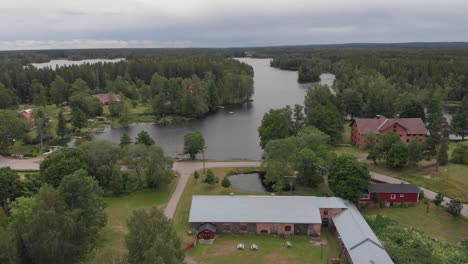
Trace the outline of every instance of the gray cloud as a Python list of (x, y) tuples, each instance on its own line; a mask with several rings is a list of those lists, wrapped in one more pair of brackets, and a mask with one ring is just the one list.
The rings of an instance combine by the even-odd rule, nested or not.
[[(129, 45), (182, 46), (189, 42), (194, 46), (251, 46), (297, 44), (367, 42), (444, 41), (468, 41), (468, 1), (464, 0), (376, 0), (355, 0), (351, 1), (333, 0), (238, 0), (234, 1), (210, 0), (69, 0), (27, 0), (9, 1), (4, 3), (0, 0), (0, 40), (3, 44), (0, 49), (25, 47), (38, 48), (93, 47), (102, 45), (121, 46)], [(34, 40), (29, 43), (17, 40)], [(146, 39), (155, 43), (146, 43)]]
[(50, 40), (44, 41), (30, 40), (0, 41), (0, 50), (17, 50), (40, 49), (55, 49), (59, 48), (64, 49), (93, 48), (187, 48), (192, 46), (191, 41), (166, 41), (144, 40), (129, 40), (125, 41), (121, 40), (104, 40), (82, 39), (77, 39), (73, 40)]

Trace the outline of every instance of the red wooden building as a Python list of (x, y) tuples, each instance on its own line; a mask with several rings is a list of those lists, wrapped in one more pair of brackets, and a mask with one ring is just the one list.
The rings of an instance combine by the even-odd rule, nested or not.
[(384, 134), (390, 132), (394, 132), (399, 134), (401, 141), (407, 143), (411, 142), (415, 138), (422, 142), (428, 134), (428, 131), (424, 123), (421, 118), (386, 118), (382, 116), (379, 116), (375, 118), (355, 118), (350, 125), (352, 129), (351, 134), (351, 143), (356, 146), (363, 147), (366, 145), (366, 135), (370, 133), (379, 134)]
[(209, 223), (205, 223), (198, 228), (198, 237), (201, 243), (207, 242), (205, 243), (211, 243), (214, 241), (216, 233), (216, 225)]
[(361, 203), (365, 203), (372, 202), (376, 201), (374, 196), (378, 195), (379, 199), (378, 200), (386, 203), (387, 206), (391, 206), (395, 204), (416, 204), (419, 200), (419, 187), (414, 184), (407, 184), (403, 183), (399, 184), (387, 184), (379, 183), (369, 185), (368, 193), (363, 195), (363, 196), (360, 200)]
[(108, 106), (111, 101), (118, 102), (122, 101), (121, 100), (121, 98), (119, 94), (111, 93), (106, 93), (102, 94), (99, 94), (93, 95), (98, 98), (102, 106)]

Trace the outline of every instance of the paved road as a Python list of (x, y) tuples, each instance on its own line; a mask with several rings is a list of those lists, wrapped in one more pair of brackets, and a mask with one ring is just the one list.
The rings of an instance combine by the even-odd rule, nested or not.
[[(180, 177), (177, 185), (175, 190), (170, 199), (170, 200), (165, 209), (165, 215), (169, 218), (173, 217), (178, 203), (188, 181), (192, 173), (196, 170), (203, 169), (203, 162), (175, 162), (172, 169), (179, 173)], [(259, 167), (261, 164), (261, 162), (253, 161), (247, 161), (243, 162), (205, 162), (205, 168), (238, 167)]]
[(42, 160), (43, 158), (20, 159), (16, 159), (4, 157), (5, 156), (0, 156), (0, 167), (9, 167), (16, 170), (39, 170), (39, 164)]
[[(403, 182), (406, 183), (408, 182), (402, 180), (391, 177), (377, 173), (373, 172), (370, 172), (372, 179), (388, 183), (399, 183)], [(437, 194), (437, 193), (422, 187), (419, 188), (424, 191), (424, 194), (426, 198), (433, 200)], [(463, 206), (462, 213), (465, 217), (468, 217), (468, 205), (464, 204)], [(451, 198), (444, 197), (444, 204), (450, 202)]]

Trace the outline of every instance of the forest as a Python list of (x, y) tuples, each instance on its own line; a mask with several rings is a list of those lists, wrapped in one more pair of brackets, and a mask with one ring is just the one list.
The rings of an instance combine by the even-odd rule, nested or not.
[(195, 56), (191, 57), (162, 57), (131, 59), (113, 63), (102, 63), (66, 66), (55, 69), (48, 68), (38, 69), (28, 64), (23, 66), (19, 61), (4, 60), (0, 62), (0, 107), (5, 108), (16, 108), (19, 103), (32, 103), (36, 105), (63, 104), (75, 96), (91, 95), (101, 93), (114, 92), (124, 96), (135, 104), (139, 102), (150, 103), (154, 106), (154, 114), (158, 116), (175, 115), (194, 117), (202, 116), (219, 105), (242, 103), (249, 100), (253, 92), (253, 71), (250, 66), (235, 60), (216, 56), (210, 57)]

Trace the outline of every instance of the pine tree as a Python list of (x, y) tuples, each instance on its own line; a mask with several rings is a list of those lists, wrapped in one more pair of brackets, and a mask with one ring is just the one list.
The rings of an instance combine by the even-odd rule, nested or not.
[(63, 139), (67, 132), (66, 126), (66, 122), (62, 111), (59, 111), (58, 117), (57, 134), (58, 135)]

